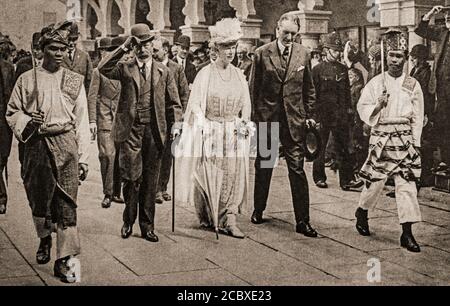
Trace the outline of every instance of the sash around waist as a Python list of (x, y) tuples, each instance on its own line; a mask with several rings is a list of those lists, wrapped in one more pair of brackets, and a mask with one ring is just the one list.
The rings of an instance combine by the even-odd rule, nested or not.
[(38, 131), (38, 134), (44, 136), (53, 136), (61, 134), (63, 134), (72, 130), (75, 128), (75, 122), (71, 121), (64, 124), (56, 124), (48, 126), (41, 126)]

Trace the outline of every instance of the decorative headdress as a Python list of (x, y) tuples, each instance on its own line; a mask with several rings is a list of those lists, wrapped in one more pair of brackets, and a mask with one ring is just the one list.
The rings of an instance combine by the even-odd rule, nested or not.
[(237, 18), (226, 18), (217, 22), (215, 26), (210, 26), (209, 29), (211, 36), (211, 43), (218, 45), (222, 45), (236, 42), (243, 36), (242, 32), (240, 22)]
[(73, 22), (69, 21), (64, 21), (62, 22), (48, 26), (42, 29), (41, 33), (41, 37), (39, 43), (42, 49), (48, 44), (52, 42), (56, 42), (61, 43), (67, 46), (69, 45), (70, 28)]
[(387, 52), (392, 51), (402, 51), (407, 52), (408, 50), (408, 39), (406, 35), (399, 29), (395, 28), (391, 28), (386, 31), (386, 32), (382, 34), (384, 42), (385, 48)]

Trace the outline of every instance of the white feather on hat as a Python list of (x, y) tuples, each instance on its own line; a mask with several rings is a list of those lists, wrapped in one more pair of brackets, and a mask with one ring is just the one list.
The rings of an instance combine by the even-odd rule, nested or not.
[(242, 36), (242, 31), (240, 21), (236, 18), (226, 18), (217, 22), (215, 26), (210, 26), (209, 29), (211, 36), (211, 42), (217, 44), (226, 44), (238, 41)]

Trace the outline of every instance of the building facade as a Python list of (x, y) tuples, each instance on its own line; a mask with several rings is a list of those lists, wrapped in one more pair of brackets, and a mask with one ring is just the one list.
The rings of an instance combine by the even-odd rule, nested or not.
[(282, 0), (275, 1), (266, 0), (0, 0), (0, 31), (9, 35), (19, 48), (29, 49), (29, 40), (33, 32), (50, 23), (68, 18), (75, 19), (79, 22), (81, 36), (86, 50), (90, 51), (94, 50), (95, 38), (127, 34), (132, 24), (140, 22), (147, 23), (152, 29), (173, 42), (178, 35), (185, 34), (191, 37), (194, 47), (209, 39), (208, 26), (225, 17), (236, 17), (241, 20), (245, 39), (254, 43), (258, 40), (269, 41), (275, 37), (276, 22), (280, 15), (287, 12), (292, 12), (299, 15), (301, 22), (302, 43), (311, 48), (316, 47), (320, 42), (320, 36), (336, 29), (343, 36), (344, 40), (351, 40), (365, 50), (379, 40), (379, 35), (385, 27), (398, 26), (409, 33), (410, 46), (425, 42), (412, 31), (422, 15), (434, 5), (445, 4), (445, 0)]

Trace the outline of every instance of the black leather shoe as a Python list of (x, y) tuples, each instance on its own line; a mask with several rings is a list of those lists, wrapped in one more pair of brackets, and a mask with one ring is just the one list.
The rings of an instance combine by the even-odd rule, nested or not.
[(74, 272), (71, 272), (71, 267), (69, 267), (67, 263), (70, 258), (70, 256), (64, 258), (56, 260), (54, 266), (54, 276), (60, 278), (61, 281), (65, 283), (72, 283), (76, 282), (76, 276)]
[(130, 237), (132, 233), (132, 225), (129, 225), (125, 223), (122, 228), (121, 231), (121, 235), (123, 239), (126, 239)]
[(263, 213), (261, 212), (262, 213), (255, 211), (252, 214), (251, 218), (251, 222), (254, 224), (262, 224), (264, 222), (263, 217)]
[(360, 235), (365, 236), (370, 236), (370, 232), (368, 222), (368, 211), (361, 208), (358, 208), (355, 213), (355, 217), (357, 218), (356, 227), (357, 230)]
[(317, 232), (313, 229), (309, 223), (305, 222), (301, 222), (296, 225), (296, 232), (299, 233), (303, 234), (304, 236), (314, 238), (318, 236)]
[(112, 201), (110, 196), (105, 196), (101, 204), (102, 208), (110, 208), (111, 206), (111, 201)]
[(328, 188), (328, 186), (326, 182), (322, 181), (318, 181), (317, 183), (316, 181), (316, 186), (323, 189)]
[(114, 195), (112, 198), (112, 202), (123, 204), (124, 202), (124, 200), (119, 196), (121, 195)]
[(38, 250), (36, 254), (36, 260), (38, 264), (42, 265), (46, 264), (50, 261), (51, 257), (52, 238), (53, 237), (50, 236), (43, 238), (40, 239), (40, 244)]
[(161, 192), (159, 192), (156, 194), (155, 203), (159, 204), (163, 204), (164, 200)]
[(349, 181), (346, 185), (340, 187), (345, 191), (348, 191), (352, 189), (357, 189), (363, 186), (364, 184), (365, 183), (361, 180), (356, 181), (354, 180)]
[(6, 214), (6, 205), (4, 204), (0, 204), (0, 216), (2, 214)]
[(163, 192), (162, 195), (162, 196), (165, 202), (166, 201), (171, 201), (172, 199), (172, 198), (167, 192)]
[(153, 242), (158, 242), (159, 240), (158, 236), (153, 232), (155, 231), (148, 231), (144, 233), (143, 232), (142, 237), (148, 241)]
[(421, 251), (419, 246), (412, 235), (408, 235), (404, 233), (401, 236), (400, 240), (401, 246), (407, 249), (408, 251), (418, 253)]

